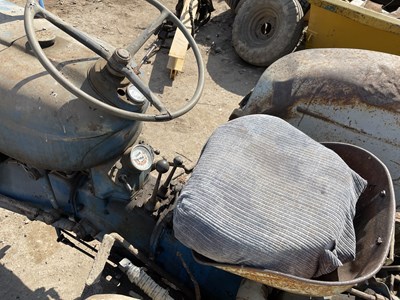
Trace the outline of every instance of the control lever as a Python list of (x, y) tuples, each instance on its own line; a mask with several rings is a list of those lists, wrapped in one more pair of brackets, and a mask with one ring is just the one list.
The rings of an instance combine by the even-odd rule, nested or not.
[(123, 174), (118, 177), (120, 178), (118, 178), (121, 183), (123, 183), (128, 192), (132, 193), (133, 192), (133, 188), (131, 186), (128, 181), (127, 175)]
[(149, 211), (153, 211), (157, 202), (157, 195), (161, 180), (162, 174), (168, 172), (170, 166), (169, 165), (168, 161), (166, 159), (162, 159), (156, 162), (155, 168), (158, 173), (158, 175), (151, 197), (147, 203), (146, 202), (145, 208)]
[(173, 160), (173, 167), (166, 180), (163, 185), (159, 188), (158, 193), (157, 195), (161, 198), (165, 199), (168, 191), (168, 187), (170, 183), (177, 168), (183, 166), (183, 160), (181, 156), (176, 156)]

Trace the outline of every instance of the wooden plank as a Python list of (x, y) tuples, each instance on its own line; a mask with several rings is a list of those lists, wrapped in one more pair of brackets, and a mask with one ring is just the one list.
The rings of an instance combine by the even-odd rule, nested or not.
[[(188, 42), (183, 34), (181, 30), (177, 29), (174, 36), (169, 53), (169, 58), (167, 68), (170, 69), (170, 76), (173, 80), (178, 73), (183, 71), (184, 62), (186, 54), (188, 47)], [(190, 19), (189, 8), (192, 2), (192, 15), (195, 16), (197, 12), (198, 2), (197, 0), (184, 0), (184, 3), (180, 19), (188, 31), (191, 32), (192, 26)]]

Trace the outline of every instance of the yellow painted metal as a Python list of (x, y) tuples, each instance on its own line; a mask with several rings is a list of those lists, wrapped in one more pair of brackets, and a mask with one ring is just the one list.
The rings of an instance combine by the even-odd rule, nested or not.
[(362, 7), (356, 6), (341, 0), (309, 0), (311, 5), (309, 22), (306, 37), (306, 48), (352, 48), (373, 50), (400, 55), (400, 20)]

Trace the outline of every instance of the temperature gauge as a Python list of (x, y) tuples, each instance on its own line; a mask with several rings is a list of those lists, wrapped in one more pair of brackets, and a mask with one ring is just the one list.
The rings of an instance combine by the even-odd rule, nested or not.
[(152, 165), (154, 158), (154, 154), (152, 149), (148, 146), (143, 144), (140, 144), (133, 147), (130, 153), (130, 160), (134, 168), (138, 170), (139, 171), (145, 171), (150, 169)]

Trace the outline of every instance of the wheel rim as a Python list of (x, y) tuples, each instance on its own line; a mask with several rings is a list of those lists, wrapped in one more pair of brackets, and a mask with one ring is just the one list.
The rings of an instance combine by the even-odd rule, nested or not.
[(276, 34), (277, 30), (275, 29), (279, 28), (280, 24), (278, 15), (271, 9), (264, 9), (254, 14), (252, 18), (249, 18), (249, 25), (248, 38), (251, 42), (253, 44), (257, 46), (263, 46), (268, 41), (274, 38)]

